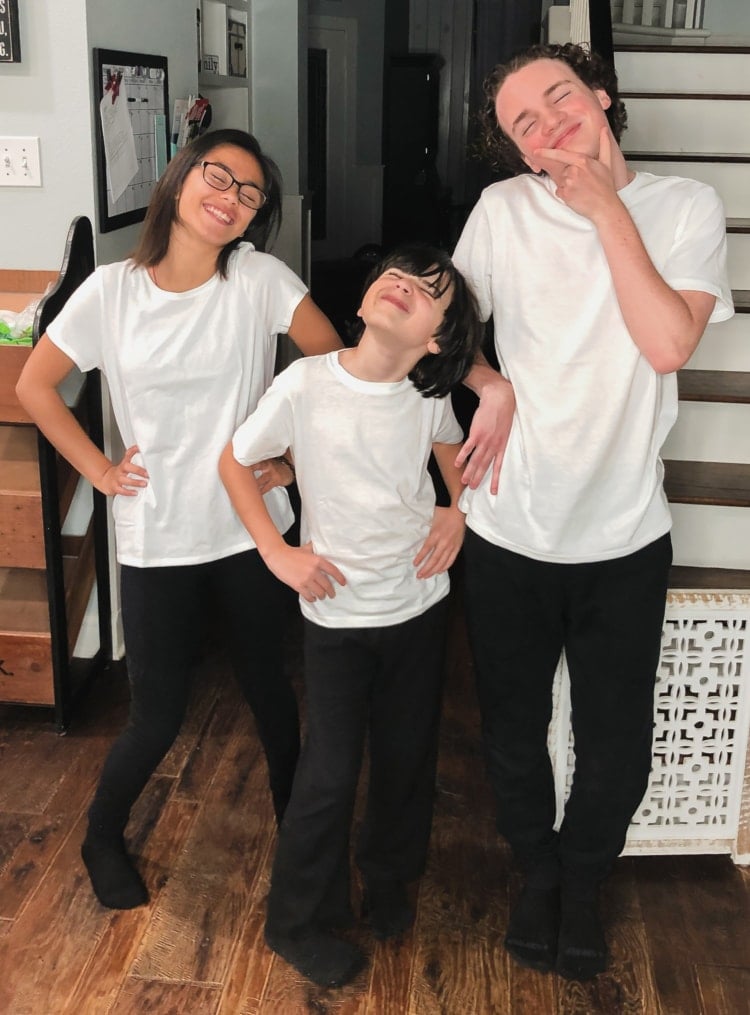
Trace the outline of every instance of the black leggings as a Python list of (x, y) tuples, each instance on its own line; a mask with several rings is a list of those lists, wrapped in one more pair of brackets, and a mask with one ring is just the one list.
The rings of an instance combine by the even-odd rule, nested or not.
[(197, 634), (201, 627), (201, 611), (214, 602), (224, 617), (229, 655), (242, 692), (253, 712), (268, 764), (270, 785), (276, 816), (280, 819), (290, 795), (299, 748), (299, 728), (296, 698), (283, 669), (284, 589), (266, 567), (255, 549), (208, 563), (185, 566), (138, 568), (124, 565), (121, 570), (122, 610), (131, 701), (128, 725), (110, 750), (89, 814), (90, 830), (102, 836), (121, 836), (128, 820), (131, 808), (179, 732), (188, 702), (191, 666), (194, 661)]

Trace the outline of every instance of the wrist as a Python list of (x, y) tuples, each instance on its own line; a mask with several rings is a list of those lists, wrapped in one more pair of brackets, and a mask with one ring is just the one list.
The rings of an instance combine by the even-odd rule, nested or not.
[(285, 454), (277, 457), (277, 461), (282, 465), (286, 466), (291, 472), (293, 477), (296, 477), (296, 470), (294, 464), (290, 458)]

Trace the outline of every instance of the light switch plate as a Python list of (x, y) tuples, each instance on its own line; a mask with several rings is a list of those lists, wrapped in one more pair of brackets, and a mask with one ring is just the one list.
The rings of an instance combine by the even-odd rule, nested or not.
[(39, 137), (0, 137), (0, 186), (27, 187), (41, 187)]

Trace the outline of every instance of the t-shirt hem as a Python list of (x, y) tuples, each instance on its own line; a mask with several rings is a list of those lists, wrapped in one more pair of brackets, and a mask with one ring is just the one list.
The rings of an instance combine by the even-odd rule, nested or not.
[(249, 538), (247, 541), (229, 548), (211, 551), (203, 554), (180, 557), (160, 557), (156, 559), (150, 559), (124, 554), (117, 554), (117, 560), (119, 564), (140, 568), (180, 566), (187, 566), (213, 562), (237, 554), (256, 549), (256, 544)]
[(408, 621), (420, 616), (447, 596), (450, 590), (450, 582), (446, 587), (440, 590), (426, 601), (421, 602), (416, 608), (406, 609), (394, 614), (383, 615), (381, 614), (364, 616), (360, 614), (351, 616), (341, 615), (334, 615), (322, 616), (312, 610), (307, 602), (300, 597), (300, 609), (303, 617), (315, 625), (329, 629), (377, 628), (394, 626)]
[(494, 545), (524, 557), (544, 562), (566, 564), (593, 563), (625, 557), (642, 549), (671, 531), (672, 523), (670, 518), (669, 524), (664, 528), (649, 534), (624, 546), (608, 550), (603, 550), (584, 555), (576, 554), (569, 555), (553, 554), (527, 547), (518, 545), (501, 537), (480, 525), (467, 521), (467, 527), (478, 536)]

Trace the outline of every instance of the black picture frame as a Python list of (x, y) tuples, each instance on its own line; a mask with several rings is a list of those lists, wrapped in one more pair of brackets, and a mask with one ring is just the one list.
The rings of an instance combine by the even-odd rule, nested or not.
[(14, 63), (21, 62), (21, 54), (19, 24), (18, 0), (0, 0), (0, 63)]
[[(157, 179), (155, 150), (157, 142), (163, 142), (167, 160), (169, 153), (168, 63), (165, 56), (95, 48), (93, 52), (94, 112), (96, 135), (97, 191), (100, 232), (104, 233), (143, 221)], [(106, 157), (99, 106), (110, 79), (119, 77), (125, 82), (133, 109), (129, 109), (136, 139), (139, 173), (122, 197), (114, 203), (108, 187)], [(156, 139), (154, 117), (163, 115), (164, 135)], [(143, 104), (147, 105), (146, 129), (142, 130)]]

